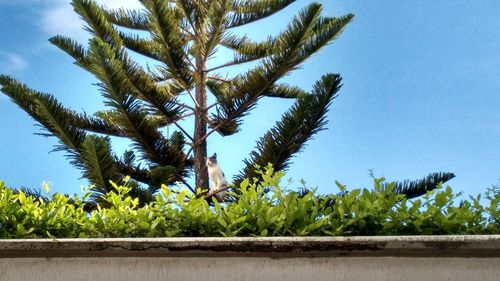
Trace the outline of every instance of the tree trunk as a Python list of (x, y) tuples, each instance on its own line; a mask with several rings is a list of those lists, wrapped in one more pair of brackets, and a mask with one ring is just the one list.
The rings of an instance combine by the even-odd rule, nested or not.
[(208, 173), (206, 165), (207, 147), (207, 141), (204, 137), (207, 132), (207, 100), (205, 84), (206, 76), (204, 62), (200, 55), (196, 59), (196, 89), (195, 98), (196, 102), (195, 109), (195, 118), (194, 141), (193, 145), (195, 174), (195, 188), (208, 189)]

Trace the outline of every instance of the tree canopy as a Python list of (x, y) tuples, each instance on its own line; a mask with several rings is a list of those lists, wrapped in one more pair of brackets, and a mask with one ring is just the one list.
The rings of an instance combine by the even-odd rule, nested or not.
[[(195, 188), (208, 189), (208, 176), (205, 161), (207, 154), (207, 139), (214, 133), (229, 136), (239, 132), (243, 118), (250, 114), (259, 100), (265, 97), (292, 99), (296, 102), (269, 131), (259, 139), (236, 180), (255, 175), (254, 166), (272, 164), (278, 170), (286, 169), (290, 162), (290, 157), (301, 150), (305, 143), (316, 133), (324, 128), (328, 108), (341, 86), (341, 77), (337, 74), (328, 73), (319, 78), (311, 92), (283, 83), (281, 79), (298, 68), (309, 58), (336, 38), (353, 18), (351, 14), (338, 17), (322, 16), (322, 4), (312, 3), (305, 6), (280, 33), (260, 41), (253, 40), (245, 35), (237, 35), (237, 28), (271, 16), (293, 4), (295, 0), (143, 0), (141, 10), (109, 10), (90, 0), (72, 0), (73, 8), (86, 23), (85, 29), (92, 35), (85, 47), (72, 38), (57, 35), (49, 41), (75, 59), (75, 64), (94, 75), (100, 92), (108, 109), (94, 113), (78, 112), (64, 106), (51, 94), (39, 92), (8, 76), (0, 76), (1, 91), (46, 129), (41, 135), (58, 137), (59, 143), (54, 150), (64, 151), (71, 162), (94, 187), (96, 197), (114, 189), (110, 181), (119, 182), (128, 175), (134, 188), (131, 193), (147, 202), (163, 183), (185, 182), (195, 172)], [(110, 137), (129, 138), (132, 143), (131, 148), (120, 157), (113, 151)], [(246, 71), (231, 77), (223, 77), (220, 73), (224, 68), (249, 62), (257, 62)], [(220, 48), (232, 50), (233, 55), (220, 65), (208, 69), (207, 60), (216, 57)], [(131, 51), (155, 61), (154, 65), (146, 67), (132, 58)], [(189, 132), (178, 123), (185, 119), (194, 121), (194, 132)], [(207, 104), (207, 94), (214, 95), (215, 104)], [(167, 131), (172, 126), (175, 130)]]

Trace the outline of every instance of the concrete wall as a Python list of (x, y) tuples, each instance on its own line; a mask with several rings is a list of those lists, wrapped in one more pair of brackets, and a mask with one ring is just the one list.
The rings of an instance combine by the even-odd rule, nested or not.
[(277, 281), (304, 280), (451, 280), (500, 280), (500, 235), (489, 236), (350, 237), (270, 238), (186, 238), (132, 239), (72, 239), (50, 240), (0, 240), (0, 280), (12, 281), (21, 280), (102, 280), (111, 281), (138, 280), (142, 281), (177, 280), (269, 280)]

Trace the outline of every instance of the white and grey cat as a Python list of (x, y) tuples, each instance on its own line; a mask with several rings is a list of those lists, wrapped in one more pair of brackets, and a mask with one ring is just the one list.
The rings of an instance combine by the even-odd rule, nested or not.
[[(211, 184), (210, 188), (212, 194), (222, 189), (227, 188), (228, 184), (224, 174), (218, 164), (217, 159), (217, 155), (215, 152), (212, 156), (206, 159), (206, 163), (208, 171)], [(218, 201), (223, 201), (226, 195), (227, 189), (223, 191), (219, 192), (214, 195)]]

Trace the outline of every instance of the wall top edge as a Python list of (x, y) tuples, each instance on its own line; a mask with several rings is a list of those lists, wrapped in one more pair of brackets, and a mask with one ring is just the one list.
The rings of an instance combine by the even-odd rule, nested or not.
[(214, 237), (153, 238), (107, 238), (61, 239), (16, 239), (0, 240), (0, 258), (53, 257), (185, 257), (217, 257), (238, 256), (247, 257), (258, 256), (282, 258), (307, 257), (364, 256), (427, 257), (500, 257), (500, 235), (450, 235), (436, 236), (363, 236), (341, 237), (232, 237), (228, 238)]

